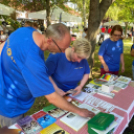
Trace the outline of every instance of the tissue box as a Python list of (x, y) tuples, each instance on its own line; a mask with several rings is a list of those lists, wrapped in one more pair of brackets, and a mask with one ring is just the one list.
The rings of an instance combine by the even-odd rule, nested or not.
[(102, 85), (102, 91), (109, 93), (113, 90), (114, 86), (115, 85), (104, 84), (106, 85)]

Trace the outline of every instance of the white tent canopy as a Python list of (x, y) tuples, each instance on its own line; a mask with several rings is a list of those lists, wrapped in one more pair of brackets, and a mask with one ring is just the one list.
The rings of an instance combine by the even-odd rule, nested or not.
[(112, 21), (104, 23), (104, 26), (111, 26), (118, 25), (125, 26), (125, 23), (120, 21)]
[[(81, 17), (77, 17), (68, 13), (63, 11), (62, 9), (57, 6), (53, 6), (53, 8), (51, 8), (50, 14), (52, 22), (53, 21), (59, 21), (60, 15), (61, 15), (62, 21), (66, 21), (81, 22), (82, 20), (82, 18)], [(46, 19), (46, 10), (44, 10), (40, 11), (31, 13), (28, 14), (28, 18), (31, 19)], [(60, 14), (62, 13), (62, 15)]]
[(46, 17), (46, 10), (44, 10), (36, 12), (28, 13), (28, 18), (31, 19), (45, 19)]
[(4, 15), (11, 16), (9, 15), (15, 11), (13, 8), (6, 6), (2, 4), (0, 4), (0, 15)]

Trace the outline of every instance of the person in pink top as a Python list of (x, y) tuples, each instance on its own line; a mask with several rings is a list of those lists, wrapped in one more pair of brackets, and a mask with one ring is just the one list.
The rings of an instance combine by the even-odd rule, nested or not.
[(108, 34), (110, 34), (112, 30), (112, 27), (109, 27), (108, 30)]

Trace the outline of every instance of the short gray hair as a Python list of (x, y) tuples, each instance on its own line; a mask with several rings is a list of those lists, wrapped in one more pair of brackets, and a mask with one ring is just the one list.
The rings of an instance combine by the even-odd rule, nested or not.
[(91, 47), (90, 43), (87, 39), (83, 38), (78, 38), (80, 39), (76, 39), (73, 44), (72, 47), (74, 47), (74, 52), (78, 54), (79, 56), (84, 57), (87, 59), (88, 58), (89, 58), (91, 51)]
[(68, 27), (61, 23), (57, 23), (55, 24), (49, 25), (47, 29), (46, 30), (46, 36), (48, 37), (52, 37), (53, 39), (62, 40), (64, 37), (66, 33), (70, 33)]

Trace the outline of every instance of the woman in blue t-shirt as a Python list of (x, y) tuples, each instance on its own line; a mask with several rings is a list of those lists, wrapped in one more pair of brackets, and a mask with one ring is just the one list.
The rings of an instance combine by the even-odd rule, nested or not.
[[(73, 89), (74, 93), (73, 95), (76, 95), (80, 93), (83, 87), (87, 81), (88, 80), (90, 71), (88, 63), (86, 59), (89, 57), (91, 49), (90, 43), (85, 39), (84, 38), (82, 39), (76, 39), (78, 40), (74, 41), (73, 46), (66, 49), (64, 53), (50, 54), (47, 60), (46, 61), (46, 65), (48, 69), (48, 73), (50, 80), (52, 83), (56, 91), (61, 95), (65, 95), (68, 90)], [(81, 83), (78, 85), (79, 81)]]
[(119, 25), (115, 25), (112, 29), (111, 33), (109, 34), (111, 35), (110, 38), (106, 39), (102, 44), (98, 53), (98, 56), (102, 65), (101, 66), (101, 75), (106, 74), (104, 73), (109, 73), (118, 75), (119, 70), (120, 66), (120, 62), (122, 64), (121, 71), (124, 72), (125, 70), (124, 60), (123, 51), (123, 41), (121, 39), (122, 33), (123, 31), (121, 26)]

